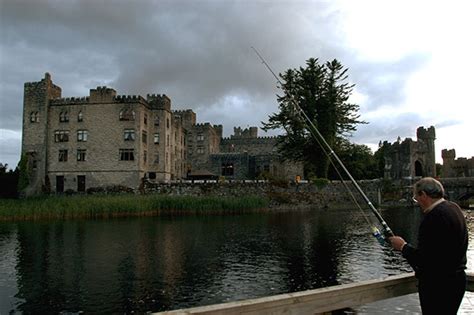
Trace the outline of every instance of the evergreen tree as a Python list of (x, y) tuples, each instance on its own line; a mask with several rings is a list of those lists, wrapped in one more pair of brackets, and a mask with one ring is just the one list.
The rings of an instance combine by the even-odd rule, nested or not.
[(317, 59), (311, 58), (306, 61), (306, 66), (298, 69), (289, 69), (280, 76), (282, 80), (282, 87), (283, 95), (276, 95), (280, 111), (269, 116), (268, 122), (262, 122), (263, 130), (278, 129), (283, 129), (286, 133), (278, 137), (278, 150), (284, 159), (303, 162), (305, 166), (305, 177), (316, 176), (320, 178), (328, 178), (328, 172), (329, 160), (315, 138), (309, 133), (307, 122), (303, 121), (297, 113), (293, 101), (297, 102), (300, 107), (315, 126), (331, 147), (335, 145), (338, 138), (347, 136), (356, 130), (356, 124), (365, 123), (359, 120), (358, 110), (360, 106), (348, 102), (354, 86), (347, 83), (347, 71), (337, 59), (321, 65)]

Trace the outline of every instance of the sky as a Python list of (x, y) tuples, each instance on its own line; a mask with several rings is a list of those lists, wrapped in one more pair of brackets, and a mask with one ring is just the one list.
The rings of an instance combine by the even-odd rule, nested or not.
[[(112, 87), (121, 95), (167, 94), (172, 100), (172, 109), (193, 109), (199, 123), (223, 124), (225, 137), (233, 134), (233, 127), (261, 127), (271, 114), (279, 111), (275, 96), (281, 93), (274, 79), (250, 47), (256, 47), (276, 73), (303, 66), (308, 58), (318, 58), (321, 63), (337, 58), (348, 70), (349, 80), (355, 87), (350, 100), (360, 106), (359, 114), (368, 124), (359, 126), (349, 140), (377, 149), (379, 141), (395, 142), (398, 137), (416, 139), (416, 129), (420, 126), (436, 128), (436, 161), (442, 164), (441, 149), (455, 149), (457, 157), (474, 157), (473, 126), (474, 110), (472, 92), (474, 65), (474, 43), (472, 39), (474, 2), (467, 0), (432, 1), (418, 0), (405, 1), (363, 0), (294, 1), (286, 0), (251, 1), (209, 0), (132, 1), (118, 0), (50, 0), (0, 0), (0, 162), (14, 169), (20, 158), (24, 82), (40, 81), (48, 71), (51, 75), (53, 82), (61, 87), (63, 97), (89, 96), (89, 90), (98, 86)], [(260, 130), (259, 136), (275, 135), (266, 133)]]

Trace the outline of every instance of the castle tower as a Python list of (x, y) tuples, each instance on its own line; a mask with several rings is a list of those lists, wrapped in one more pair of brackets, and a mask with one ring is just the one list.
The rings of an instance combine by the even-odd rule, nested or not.
[(27, 159), (29, 181), (29, 185), (26, 189), (25, 194), (30, 195), (40, 192), (43, 185), (48, 181), (46, 177), (48, 169), (48, 153), (47, 146), (48, 141), (49, 101), (52, 99), (61, 97), (61, 88), (53, 84), (50, 74), (46, 73), (44, 78), (38, 82), (33, 82), (25, 83), (24, 88), (23, 120), (22, 143), (22, 157)]
[(420, 150), (423, 157), (424, 171), (423, 176), (428, 176), (435, 177), (436, 175), (435, 146), (434, 142), (436, 138), (435, 133), (435, 129), (433, 125), (427, 129), (420, 127), (417, 130), (417, 139), (421, 146)]
[(455, 149), (450, 150), (444, 149), (442, 151), (443, 166), (442, 169), (442, 176), (445, 177), (456, 177), (454, 169), (456, 154)]

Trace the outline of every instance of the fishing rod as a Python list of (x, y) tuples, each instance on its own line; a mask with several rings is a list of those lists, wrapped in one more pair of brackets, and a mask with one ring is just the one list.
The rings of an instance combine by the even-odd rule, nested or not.
[[(286, 91), (288, 96), (296, 111), (306, 122), (310, 132), (329, 159), (334, 167), (333, 159), (336, 161), (348, 177), (356, 189), (367, 204), (374, 215), (383, 227), (383, 235), (381, 235), (377, 228), (373, 227), (372, 233), (382, 245), (385, 240), (385, 238), (394, 236), (394, 234), (388, 225), (372, 203), (341, 160), (323, 136), (295, 99), (292, 93)], [(284, 88), (283, 84), (279, 78), (258, 51), (253, 46), (251, 47), (262, 62), (275, 78), (281, 87)], [(336, 171), (344, 182), (339, 172), (336, 167)], [(351, 193), (347, 186), (345, 186), (349, 191)], [(358, 204), (354, 197), (354, 201)]]

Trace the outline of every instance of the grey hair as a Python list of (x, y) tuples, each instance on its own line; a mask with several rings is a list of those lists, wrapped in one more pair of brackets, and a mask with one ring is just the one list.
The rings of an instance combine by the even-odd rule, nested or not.
[(419, 194), (424, 191), (429, 197), (436, 199), (437, 198), (442, 198), (444, 195), (444, 189), (441, 183), (437, 180), (431, 177), (426, 177), (416, 182), (414, 188), (416, 193)]

